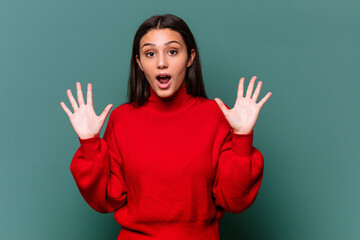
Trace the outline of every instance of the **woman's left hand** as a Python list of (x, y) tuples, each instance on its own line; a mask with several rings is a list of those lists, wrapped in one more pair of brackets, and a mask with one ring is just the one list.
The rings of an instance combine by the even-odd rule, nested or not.
[(262, 107), (272, 94), (271, 92), (267, 93), (265, 97), (258, 103), (256, 103), (262, 86), (262, 81), (259, 81), (255, 90), (254, 94), (252, 94), (254, 86), (255, 81), (258, 77), (253, 76), (248, 86), (245, 97), (243, 97), (244, 82), (245, 78), (243, 76), (239, 81), (237, 97), (234, 107), (232, 109), (228, 109), (222, 101), (218, 98), (214, 99), (217, 103), (233, 130), (235, 134), (247, 134), (251, 133), (256, 123), (260, 110)]

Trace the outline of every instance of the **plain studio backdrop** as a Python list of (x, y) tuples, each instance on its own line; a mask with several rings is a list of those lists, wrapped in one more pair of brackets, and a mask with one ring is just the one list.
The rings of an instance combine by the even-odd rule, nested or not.
[[(189, 1), (136, 0), (116, 1), (73, 0), (52, 1), (0, 0), (0, 101), (1, 105), (0, 216), (0, 239), (116, 239), (121, 227), (115, 221), (112, 214), (100, 214), (90, 208), (79, 193), (69, 168), (72, 157), (80, 144), (67, 116), (59, 104), (63, 101), (71, 108), (66, 92), (69, 87), (76, 96), (75, 82), (80, 81), (84, 90), (88, 82), (92, 82), (95, 109), (98, 115), (111, 102), (116, 107), (125, 102), (132, 42), (136, 30), (143, 21), (152, 15), (169, 13), (177, 15), (186, 21), (194, 34), (200, 50), (205, 84), (209, 98), (219, 97), (230, 107), (234, 105), (239, 78), (245, 77), (246, 88), (251, 77), (255, 75), (264, 83), (259, 100), (270, 90), (273, 94), (261, 110), (254, 132), (254, 145), (263, 153), (265, 160), (263, 182), (254, 205), (241, 214), (226, 213), (220, 225), (221, 240), (242, 239), (283, 240), (296, 239), (360, 239), (359, 137), (360, 107), (360, 60), (360, 0), (333, 1), (307, 0), (285, 1)], [(102, 137), (107, 121), (101, 132)]]

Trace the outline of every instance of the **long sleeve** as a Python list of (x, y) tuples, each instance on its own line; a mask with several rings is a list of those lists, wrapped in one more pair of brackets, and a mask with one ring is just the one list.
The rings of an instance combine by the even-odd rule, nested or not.
[(125, 184), (122, 165), (123, 165), (116, 143), (112, 116), (110, 113), (109, 121), (102, 140), (97, 134), (95, 137), (87, 139), (79, 139), (81, 145), (75, 154), (70, 165), (70, 169), (79, 190), (86, 202), (95, 210), (102, 213), (112, 212), (124, 205), (127, 200), (127, 189)]
[(252, 146), (253, 138), (253, 131), (249, 134), (235, 134), (231, 128), (231, 130), (221, 146), (214, 184), (213, 185), (212, 190), (216, 205), (231, 213), (239, 213), (250, 207), (254, 202), (261, 184), (263, 176), (263, 156), (259, 150)]

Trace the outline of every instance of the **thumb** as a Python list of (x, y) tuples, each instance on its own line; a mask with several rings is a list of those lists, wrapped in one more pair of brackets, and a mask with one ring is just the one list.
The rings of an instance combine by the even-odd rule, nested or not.
[(218, 98), (213, 99), (216, 101), (218, 105), (222, 112), (223, 112), (224, 116), (227, 116), (227, 114), (229, 110), (227, 106), (226, 107), (222, 100), (221, 100)]
[(110, 111), (110, 110), (113, 106), (114, 105), (110, 104), (106, 106), (102, 113), (99, 117), (101, 118), (99, 119), (105, 120)]

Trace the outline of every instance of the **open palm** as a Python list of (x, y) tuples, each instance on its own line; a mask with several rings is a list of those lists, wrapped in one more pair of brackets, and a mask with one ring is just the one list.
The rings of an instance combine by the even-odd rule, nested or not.
[(272, 94), (271, 92), (267, 93), (265, 97), (258, 103), (256, 103), (261, 89), (262, 83), (263, 82), (259, 81), (253, 95), (254, 84), (257, 77), (255, 75), (250, 81), (245, 97), (244, 96), (244, 82), (245, 78), (241, 78), (239, 82), (238, 89), (237, 98), (234, 107), (230, 110), (219, 98), (215, 98), (215, 100), (219, 106), (223, 113), (233, 130), (235, 134), (247, 134), (251, 133), (256, 123), (260, 110), (264, 104), (269, 98)]
[(87, 104), (85, 104), (82, 91), (80, 82), (77, 82), (76, 85), (77, 91), (78, 105), (72, 94), (70, 89), (67, 90), (67, 94), (69, 98), (71, 104), (74, 111), (74, 114), (68, 109), (64, 102), (59, 103), (69, 117), (71, 123), (76, 133), (79, 137), (81, 139), (91, 138), (100, 133), (100, 131), (110, 110), (113, 105), (112, 104), (108, 104), (100, 116), (97, 116), (95, 112), (93, 107), (92, 94), (92, 87), (91, 83), (88, 84), (87, 91)]

